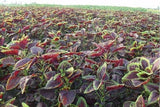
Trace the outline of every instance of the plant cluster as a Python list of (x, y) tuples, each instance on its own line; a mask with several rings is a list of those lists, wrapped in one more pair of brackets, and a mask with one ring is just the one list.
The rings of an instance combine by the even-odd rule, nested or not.
[(51, 7), (0, 7), (0, 14), (0, 106), (3, 107), (37, 107), (87, 107), (123, 107), (156, 107), (160, 106), (160, 90), (159, 86), (160, 80), (160, 26), (158, 16), (160, 15), (154, 13), (135, 11), (121, 11), (79, 9)]

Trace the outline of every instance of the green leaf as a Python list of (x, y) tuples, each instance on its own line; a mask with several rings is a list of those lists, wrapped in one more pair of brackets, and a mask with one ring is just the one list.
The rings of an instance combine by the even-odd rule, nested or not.
[(22, 102), (22, 107), (29, 107), (29, 105), (25, 104), (27, 103)]

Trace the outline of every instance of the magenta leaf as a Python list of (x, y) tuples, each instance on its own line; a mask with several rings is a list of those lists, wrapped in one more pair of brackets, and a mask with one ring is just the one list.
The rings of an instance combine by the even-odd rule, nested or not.
[(114, 49), (113, 52), (116, 52), (125, 48), (127, 48), (125, 46), (121, 46), (121, 47)]
[(15, 61), (13, 57), (9, 56), (9, 57), (2, 58), (1, 61), (4, 67), (5, 66), (10, 65), (14, 65), (15, 63)]
[(93, 83), (90, 83), (89, 86), (88, 85), (84, 92), (85, 94), (92, 93), (90, 92), (94, 91)]
[(52, 100), (56, 99), (56, 96), (55, 89), (47, 89), (43, 88), (39, 90), (39, 94), (44, 97), (44, 98), (48, 100)]
[(135, 103), (136, 107), (145, 107), (145, 103), (144, 99), (142, 95), (138, 96), (138, 97)]
[(141, 64), (143, 70), (145, 70), (145, 68), (150, 66), (150, 63), (148, 59), (144, 57), (143, 56), (140, 60), (140, 64)]
[(148, 78), (151, 74), (148, 73), (144, 71), (140, 71), (142, 72), (137, 73), (137, 76), (142, 79), (144, 79)]
[(139, 69), (139, 63), (130, 63), (129, 65), (128, 63), (127, 70), (130, 71), (135, 71), (138, 67)]
[(153, 72), (158, 70), (159, 68), (160, 70), (160, 58), (156, 59), (153, 63), (152, 70)]
[(94, 75), (85, 75), (87, 76), (83, 76), (82, 78), (89, 81), (92, 81), (96, 79), (96, 76)]
[(107, 68), (107, 66), (106, 61), (102, 66), (98, 68), (97, 73), (97, 77), (100, 79), (104, 80), (107, 75), (107, 79), (109, 79), (108, 73), (106, 72)]
[(28, 36), (23, 36), (19, 41), (19, 45), (23, 50), (25, 48), (28, 43), (29, 39), (28, 41)]
[(56, 74), (56, 72), (54, 71), (50, 71), (46, 73), (45, 72), (45, 76), (47, 80), (48, 80)]
[(134, 86), (131, 80), (127, 80), (122, 82), (124, 83), (126, 87), (134, 88)]
[(148, 99), (148, 104), (152, 104), (158, 102), (158, 100), (160, 97), (160, 95), (158, 91), (152, 91), (149, 96)]
[(32, 75), (28, 76), (26, 76), (22, 77), (19, 81), (19, 85), (21, 89), (21, 90), (22, 95), (25, 91), (26, 86), (28, 81), (32, 78)]
[(79, 107), (88, 107), (86, 100), (82, 97), (79, 97), (76, 105)]
[(47, 104), (43, 102), (39, 102), (36, 107), (47, 107)]
[(81, 75), (82, 71), (79, 69), (80, 70), (76, 70), (69, 78), (69, 82), (72, 82), (76, 79)]
[(151, 83), (147, 83), (149, 84), (144, 85), (145, 90), (150, 93), (151, 92), (155, 90), (156, 91), (160, 90), (159, 89), (159, 85), (157, 84)]
[(122, 79), (122, 81), (124, 81), (138, 78), (137, 74), (140, 72), (137, 71), (131, 71), (127, 73)]
[(54, 77), (51, 77), (47, 82), (46, 86), (44, 87), (47, 89), (52, 89), (60, 87), (63, 85), (63, 80), (62, 82), (61, 78), (58, 78), (54, 79)]
[(75, 98), (76, 94), (76, 91), (74, 90), (64, 90), (59, 93), (60, 100), (63, 105), (63, 106), (67, 106), (73, 102)]
[(145, 80), (137, 79), (133, 79), (131, 80), (134, 86), (135, 87), (139, 87), (144, 84), (148, 83), (150, 79)]
[(102, 84), (103, 83), (99, 80), (97, 79), (93, 81), (93, 86), (94, 90), (98, 90)]
[(4, 41), (5, 41), (4, 37), (0, 36), (0, 46), (3, 46), (4, 45)]
[(5, 90), (4, 86), (0, 84), (0, 93), (3, 92), (5, 92)]
[(35, 46), (34, 46), (30, 48), (31, 53), (37, 55), (39, 55), (43, 53), (43, 49), (39, 47)]
[(135, 102), (131, 101), (125, 101), (123, 105), (123, 107), (135, 107)]
[(30, 66), (28, 65), (33, 61), (29, 58), (25, 58), (20, 60), (15, 64), (14, 69), (15, 70), (24, 69)]

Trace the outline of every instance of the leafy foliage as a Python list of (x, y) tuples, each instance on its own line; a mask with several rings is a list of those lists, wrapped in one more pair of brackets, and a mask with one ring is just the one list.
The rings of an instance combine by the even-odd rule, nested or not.
[(116, 106), (133, 107), (157, 106), (160, 104), (159, 97), (160, 92), (159, 88), (160, 72), (160, 53), (159, 30), (160, 26), (158, 23), (159, 19), (159, 15), (155, 13), (136, 11), (105, 10), (68, 8), (50, 7), (9, 7), (5, 6), (0, 8), (1, 13), (0, 14), (0, 106), (9, 107), (14, 107), (18, 106), (27, 107), (33, 106), (54, 107), (68, 106), (88, 107), (92, 106), (99, 107), (112, 107)]

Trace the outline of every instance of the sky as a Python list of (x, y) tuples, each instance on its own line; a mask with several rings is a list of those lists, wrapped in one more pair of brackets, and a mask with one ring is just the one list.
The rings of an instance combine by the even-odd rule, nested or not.
[(159, 6), (160, 8), (160, 0), (0, 0), (0, 4), (10, 4), (14, 3), (25, 4), (33, 3), (34, 1), (34, 3), (43, 4), (54, 4), (69, 5), (99, 5), (114, 6), (120, 6), (135, 7), (150, 8), (157, 8)]

